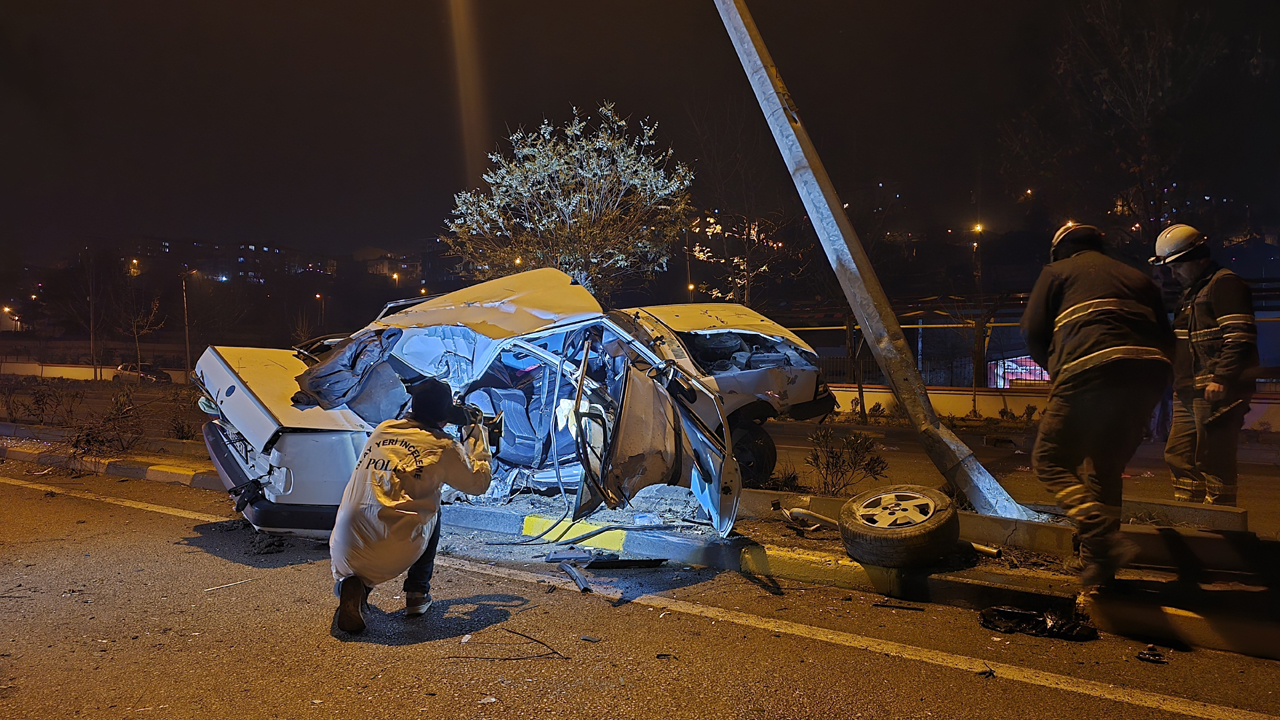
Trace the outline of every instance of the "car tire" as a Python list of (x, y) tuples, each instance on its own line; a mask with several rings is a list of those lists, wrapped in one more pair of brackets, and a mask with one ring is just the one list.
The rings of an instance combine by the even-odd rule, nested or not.
[(766, 481), (771, 477), (777, 462), (777, 450), (774, 441), (762, 425), (753, 422), (732, 428), (734, 458), (738, 461), (744, 483), (757, 485)]
[(959, 518), (952, 499), (936, 489), (914, 485), (895, 485), (874, 489), (855, 496), (842, 507), (839, 519), (841, 535), (848, 555), (858, 562), (878, 567), (899, 568), (917, 567), (933, 563), (956, 549), (959, 538)]

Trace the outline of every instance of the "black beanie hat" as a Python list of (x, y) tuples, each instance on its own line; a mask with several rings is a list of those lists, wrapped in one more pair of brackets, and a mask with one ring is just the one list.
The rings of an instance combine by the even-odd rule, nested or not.
[(416, 422), (427, 425), (438, 425), (450, 420), (453, 413), (453, 402), (452, 391), (448, 385), (434, 378), (429, 378), (414, 385), (410, 391), (412, 399), (410, 417)]

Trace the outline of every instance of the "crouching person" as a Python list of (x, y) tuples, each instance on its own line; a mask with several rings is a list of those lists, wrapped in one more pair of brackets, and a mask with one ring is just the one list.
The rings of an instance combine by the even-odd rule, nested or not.
[(343, 632), (358, 633), (366, 629), (362, 608), (372, 587), (409, 571), (403, 587), (408, 618), (424, 614), (431, 604), (430, 584), (440, 533), (441, 485), (446, 484), (467, 494), (483, 494), (491, 484), (490, 455), (483, 426), (464, 425), (460, 444), (442, 429), (456, 413), (448, 385), (431, 378), (413, 388), (410, 416), (381, 423), (366, 443), (344, 493), (330, 540), (332, 571), (337, 584), (334, 590), (340, 599), (336, 623)]

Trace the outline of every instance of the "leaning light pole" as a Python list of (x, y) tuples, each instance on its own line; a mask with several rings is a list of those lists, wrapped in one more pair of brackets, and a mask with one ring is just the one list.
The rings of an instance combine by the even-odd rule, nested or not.
[(898, 400), (921, 436), (927, 454), (949, 483), (965, 494), (979, 513), (1030, 520), (1037, 515), (1016, 503), (974, 456), (971, 450), (937, 417), (897, 319), (852, 226), (748, 10), (744, 0), (715, 0), (715, 3), (818, 236), (871, 349)]

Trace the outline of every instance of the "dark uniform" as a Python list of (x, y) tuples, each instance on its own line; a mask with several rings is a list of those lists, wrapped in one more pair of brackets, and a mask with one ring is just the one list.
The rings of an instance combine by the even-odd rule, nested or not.
[[(1237, 442), (1254, 388), (1253, 379), (1246, 377), (1246, 371), (1258, 365), (1257, 337), (1250, 290), (1244, 280), (1231, 271), (1212, 263), (1201, 277), (1184, 291), (1174, 324), (1177, 341), (1174, 368), (1175, 401), (1172, 427), (1165, 450), (1165, 459), (1173, 477), (1175, 500), (1220, 505), (1236, 505), (1237, 489)], [(1226, 387), (1226, 397), (1212, 402), (1205, 399), (1205, 387), (1213, 381)]]
[(1032, 292), (1020, 325), (1032, 358), (1049, 372), (1052, 382), (1049, 404), (1043, 412), (1032, 459), (1035, 473), (1079, 528), (1082, 560), (1114, 569), (1113, 536), (1119, 531), (1123, 469), (1141, 442), (1148, 419), (1168, 383), (1174, 341), (1159, 289), (1146, 274), (1088, 247), (1044, 268)]

